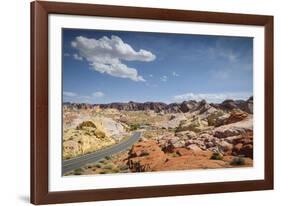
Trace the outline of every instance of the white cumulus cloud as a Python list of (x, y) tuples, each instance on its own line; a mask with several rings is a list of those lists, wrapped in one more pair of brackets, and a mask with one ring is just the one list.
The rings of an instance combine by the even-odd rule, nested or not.
[(105, 94), (103, 92), (99, 91), (95, 92), (92, 94), (94, 97), (99, 97), (100, 98), (105, 96)]
[(206, 100), (207, 102), (214, 103), (220, 103), (225, 100), (228, 99), (241, 100), (245, 100), (252, 96), (252, 93), (248, 92), (230, 92), (228, 93), (187, 93), (174, 96), (174, 100), (176, 101), (180, 101), (197, 100), (195, 101)]
[(73, 53), (73, 58), (76, 60), (82, 61), (84, 59), (82, 57), (75, 53), (74, 55)]
[(128, 78), (134, 81), (146, 81), (140, 74), (139, 76), (137, 69), (129, 67), (125, 64), (121, 62), (121, 60), (130, 61), (138, 61), (149, 62), (155, 60), (156, 56), (149, 51), (141, 49), (139, 51), (135, 51), (130, 45), (124, 42), (120, 37), (112, 35), (111, 38), (104, 36), (100, 39), (88, 38), (81, 36), (76, 37), (74, 41), (71, 42), (72, 47), (79, 51), (79, 56), (86, 59), (90, 64), (94, 70), (99, 72), (108, 74), (115, 77), (124, 78)]
[(164, 82), (165, 82), (169, 79), (168, 78), (166, 75), (162, 75), (164, 76), (160, 77), (160, 80)]
[(179, 76), (179, 74), (175, 72), (172, 72), (172, 76), (177, 77)]
[(77, 95), (77, 94), (73, 92), (63, 91), (63, 96), (68, 97), (76, 97)]

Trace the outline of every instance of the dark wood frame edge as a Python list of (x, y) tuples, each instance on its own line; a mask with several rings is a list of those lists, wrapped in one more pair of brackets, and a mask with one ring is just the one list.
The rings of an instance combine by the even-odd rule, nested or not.
[[(31, 192), (31, 203), (36, 204), (65, 203), (72, 202), (93, 201), (123, 199), (170, 196), (213, 193), (246, 191), (273, 189), (274, 180), (273, 173), (273, 84), (273, 16), (223, 13), (212, 12), (192, 11), (146, 8), (115, 6), (69, 3), (35, 1), (31, 3), (31, 169)], [(51, 192), (48, 191), (48, 14), (64, 14), (131, 18), (154, 19), (177, 21), (185, 21), (215, 23), (240, 24), (247, 25), (259, 25), (265, 27), (265, 135), (265, 179), (261, 180), (226, 182), (160, 186), (124, 188), (73, 191)]]

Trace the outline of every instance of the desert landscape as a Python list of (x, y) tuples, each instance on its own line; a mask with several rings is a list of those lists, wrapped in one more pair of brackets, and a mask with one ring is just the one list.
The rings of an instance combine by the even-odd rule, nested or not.
[(132, 31), (63, 28), (62, 57), (62, 176), (149, 172), (251, 167), (253, 163), (253, 38), (249, 37), (190, 34), (184, 33), (167, 33)]
[(119, 173), (165, 171), (197, 169), (229, 168), (238, 167), (253, 167), (253, 96), (246, 100), (234, 100), (228, 99), (220, 103), (209, 103), (204, 100), (199, 101), (191, 100), (178, 103), (147, 102), (143, 103), (134, 102), (102, 104), (71, 103), (63, 102), (63, 175), (85, 175)]

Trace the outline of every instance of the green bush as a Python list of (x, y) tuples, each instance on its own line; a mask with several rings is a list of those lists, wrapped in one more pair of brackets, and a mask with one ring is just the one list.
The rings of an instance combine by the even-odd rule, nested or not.
[(102, 165), (98, 163), (94, 165), (96, 166), (94, 167), (101, 168), (102, 166)]
[(73, 171), (75, 172), (84, 172), (84, 169), (80, 168), (78, 168)]
[(130, 127), (131, 132), (132, 131), (136, 130), (140, 128), (140, 125), (138, 124), (131, 124)]
[(216, 152), (214, 152), (211, 157), (210, 159), (215, 160), (222, 160), (223, 158), (223, 157), (220, 153)]
[(120, 169), (118, 168), (114, 168), (110, 171), (112, 171), (112, 173), (119, 173), (120, 171)]
[(240, 157), (237, 157), (233, 158), (233, 159), (230, 164), (233, 165), (245, 165), (245, 159), (244, 158), (239, 156)]
[(84, 171), (84, 169), (80, 168), (74, 170), (74, 175), (82, 175), (82, 174)]
[(177, 157), (181, 156), (180, 153), (174, 152), (172, 153), (172, 157)]
[(112, 158), (110, 156), (106, 156), (105, 158), (106, 160), (110, 160)]

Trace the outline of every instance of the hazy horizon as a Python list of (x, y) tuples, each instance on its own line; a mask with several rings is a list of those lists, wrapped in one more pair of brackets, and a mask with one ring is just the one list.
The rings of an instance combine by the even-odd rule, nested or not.
[[(67, 103), (80, 104), (94, 104), (92, 105), (99, 104), (104, 104), (121, 103), (127, 103), (131, 102), (136, 103), (141, 103), (141, 104), (150, 102), (157, 103), (163, 103), (168, 104), (177, 103), (179, 104), (185, 101), (196, 101), (198, 102), (206, 99), (195, 100), (191, 99), (189, 100), (178, 101), (170, 102), (154, 101), (147, 101), (141, 102), (132, 100), (124, 102), (125, 101), (121, 102), (115, 102), (117, 101), (112, 102), (96, 103), (92, 102), (94, 103), (84, 102), (79, 102), (63, 101), (63, 104)], [(224, 101), (218, 102), (210, 102), (206, 100), (207, 103), (221, 103), (226, 100), (231, 100), (238, 101), (242, 100), (245, 101), (252, 97), (252, 96), (247, 97), (249, 98), (241, 99), (231, 99), (231, 98), (223, 100)]]

